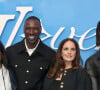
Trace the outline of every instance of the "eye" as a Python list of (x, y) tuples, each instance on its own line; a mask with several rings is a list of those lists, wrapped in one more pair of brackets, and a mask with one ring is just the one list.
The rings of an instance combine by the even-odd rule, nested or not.
[(31, 28), (30, 27), (26, 27), (25, 30), (30, 30)]
[(65, 49), (64, 47), (64, 50), (68, 50), (67, 46)]
[(72, 51), (75, 51), (75, 48), (71, 48)]
[(40, 30), (40, 28), (38, 27), (36, 27), (32, 29), (36, 30)]

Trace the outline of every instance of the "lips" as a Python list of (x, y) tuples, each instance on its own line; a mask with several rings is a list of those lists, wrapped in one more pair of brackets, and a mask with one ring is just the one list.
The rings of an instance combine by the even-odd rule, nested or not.
[(72, 56), (67, 56), (67, 58), (72, 58)]
[(64, 55), (65, 57), (69, 58), (73, 57), (70, 55)]

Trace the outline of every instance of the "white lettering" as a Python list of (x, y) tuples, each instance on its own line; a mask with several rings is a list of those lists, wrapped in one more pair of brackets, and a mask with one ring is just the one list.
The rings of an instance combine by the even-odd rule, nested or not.
[(10, 36), (6, 45), (6, 47), (10, 46), (16, 35), (21, 24), (23, 20), (23, 19), (28, 12), (31, 11), (32, 11), (32, 7), (17, 7), (16, 10), (17, 11), (21, 12), (20, 13), (19, 19), (18, 20)]
[(85, 39), (89, 39), (97, 34), (95, 33), (92, 35), (88, 37), (85, 36), (90, 32), (90, 31), (95, 30), (96, 27), (94, 27), (88, 30), (82, 35), (81, 36), (80, 41), (79, 39), (79, 43), (80, 49), (85, 50), (87, 50), (92, 48), (96, 45), (89, 46), (91, 47), (85, 48), (83, 46), (83, 42)]
[(2, 33), (7, 22), (8, 21), (12, 19), (14, 19), (15, 15), (0, 15), (0, 37)]
[(63, 31), (65, 28), (66, 27), (61, 27), (52, 39), (51, 42), (51, 48), (56, 49), (58, 49), (54, 47), (55, 42), (59, 36)]

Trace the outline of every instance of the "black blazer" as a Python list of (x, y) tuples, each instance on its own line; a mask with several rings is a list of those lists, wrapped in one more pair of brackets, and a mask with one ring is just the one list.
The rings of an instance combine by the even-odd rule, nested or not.
[(86, 62), (85, 67), (90, 76), (92, 80), (92, 82), (93, 90), (100, 90), (100, 51), (97, 52), (88, 58)]
[(12, 46), (7, 48), (6, 50), (8, 59), (9, 66), (14, 70), (17, 80), (18, 84), (18, 90), (40, 90), (41, 86), (41, 85), (46, 74), (48, 70), (49, 66), (52, 61), (54, 56), (55, 56), (55, 52), (47, 46), (40, 41), (40, 42), (37, 48), (34, 53), (30, 56), (28, 54), (26, 50), (24, 40), (22, 40), (22, 41)]

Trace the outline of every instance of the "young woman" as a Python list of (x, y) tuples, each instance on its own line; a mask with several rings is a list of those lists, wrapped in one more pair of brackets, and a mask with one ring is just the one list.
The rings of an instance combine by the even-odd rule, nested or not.
[(81, 58), (80, 53), (79, 46), (77, 42), (73, 39), (67, 38), (69, 39), (64, 39), (60, 44), (56, 54), (56, 58), (55, 61), (50, 68), (50, 69), (46, 77), (43, 85), (43, 89), (41, 90), (92, 90), (91, 81), (88, 75), (85, 71), (80, 65)]
[(0, 40), (0, 90), (16, 90), (17, 89), (16, 84), (15, 77), (14, 79), (14, 74), (11, 70), (9, 67), (8, 69), (7, 60), (5, 49), (2, 43), (1, 42)]

